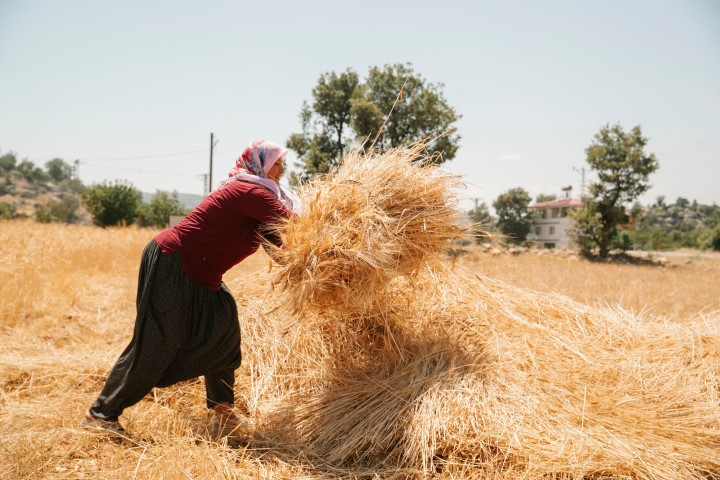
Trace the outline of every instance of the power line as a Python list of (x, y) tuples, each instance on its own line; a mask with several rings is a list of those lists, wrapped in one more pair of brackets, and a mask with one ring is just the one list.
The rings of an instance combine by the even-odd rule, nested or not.
[(88, 159), (80, 159), (81, 162), (97, 162), (110, 161), (131, 160), (150, 159), (157, 158), (161, 158), (186, 155), (198, 153), (207, 152), (207, 149), (203, 149), (199, 150), (189, 151), (184, 152), (150, 155), (146, 155), (130, 157), (120, 157)]
[[(135, 168), (121, 167), (110, 165), (102, 165), (104, 166), (90, 164), (89, 167), (94, 168), (106, 169), (127, 171), (143, 173), (155, 173), (168, 175), (181, 176), (196, 176), (196, 173), (189, 173), (179, 172), (168, 170), (155, 170), (140, 168)], [(85, 162), (81, 161), (78, 163), (82, 164)]]

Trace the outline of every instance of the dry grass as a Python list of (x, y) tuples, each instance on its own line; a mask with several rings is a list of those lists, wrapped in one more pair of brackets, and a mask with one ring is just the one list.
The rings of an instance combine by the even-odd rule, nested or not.
[(394, 149), (382, 154), (363, 156), (356, 152), (349, 154), (337, 174), (301, 187), (299, 195), (304, 201), (305, 214), (280, 225), (285, 249), (277, 249), (276, 255), (281, 265), (275, 272), (275, 282), (288, 292), (295, 311), (339, 309), (346, 313), (374, 308), (374, 303), (383, 298), (383, 293), (390, 280), (399, 275), (414, 275), (420, 266), (438, 261), (449, 240), (461, 238), (464, 232), (456, 195), (453, 189), (462, 185), (457, 176), (442, 173), (423, 161), (424, 146), (419, 144), (409, 149)]
[[(269, 259), (260, 252), (225, 277), (238, 302), (243, 335), (243, 366), (239, 369), (236, 394), (251, 410), (241, 438), (219, 439), (208, 433), (202, 382), (196, 380), (156, 391), (120, 417), (130, 434), (127, 439), (113, 440), (78, 426), (79, 417), (99, 392), (106, 372), (131, 336), (139, 254), (155, 231), (43, 225), (27, 222), (0, 222), (0, 478), (147, 478), (353, 478), (610, 479), (720, 479), (720, 331), (717, 298), (705, 301), (709, 280), (717, 279), (717, 265), (694, 262), (670, 268), (601, 265), (543, 257), (465, 256), (454, 271), (436, 255), (430, 257), (433, 268), (422, 266), (428, 258), (416, 257), (384, 278), (382, 301), (358, 302), (338, 294), (335, 301), (347, 300), (350, 308), (312, 309), (293, 315), (298, 295), (309, 295), (308, 290), (282, 292), (272, 281), (307, 259), (287, 256), (291, 265), (268, 272)], [(594, 304), (618, 301), (611, 279), (624, 283), (622, 300), (627, 308), (649, 307), (653, 316), (634, 314), (622, 308)], [(561, 290), (590, 304), (535, 290)], [(663, 301), (670, 286), (677, 292), (676, 303)], [(324, 275), (320, 267), (300, 283)], [(488, 277), (484, 273), (514, 281), (516, 286)], [(366, 263), (360, 256), (347, 261)], [(574, 281), (557, 279), (572, 274)]]
[(635, 312), (662, 317), (681, 322), (697, 318), (698, 314), (709, 314), (720, 310), (720, 295), (717, 290), (720, 279), (720, 253), (713, 258), (689, 255), (681, 257), (667, 256), (665, 266), (609, 264), (588, 262), (573, 256), (562, 256), (523, 254), (515, 256), (484, 253), (470, 247), (469, 253), (460, 257), (459, 263), (471, 272), (495, 278), (514, 285), (539, 291), (557, 292), (568, 296), (577, 301), (597, 306), (618, 305)]

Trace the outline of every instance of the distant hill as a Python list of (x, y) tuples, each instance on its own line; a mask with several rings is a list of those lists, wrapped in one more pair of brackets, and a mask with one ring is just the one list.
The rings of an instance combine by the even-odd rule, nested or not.
[[(73, 216), (74, 222), (87, 224), (91, 223), (91, 217), (80, 201), (80, 194), (77, 189), (73, 190), (68, 182), (56, 183), (46, 179), (31, 181), (15, 172), (8, 173), (4, 172), (0, 177), (0, 205), (11, 205), (14, 211), (14, 215), (23, 218), (36, 216), (37, 210), (40, 205), (64, 204), (75, 212)], [(178, 198), (187, 210), (192, 210), (203, 200), (204, 196), (195, 194), (178, 193)], [(150, 202), (154, 194), (142, 191), (142, 202)]]

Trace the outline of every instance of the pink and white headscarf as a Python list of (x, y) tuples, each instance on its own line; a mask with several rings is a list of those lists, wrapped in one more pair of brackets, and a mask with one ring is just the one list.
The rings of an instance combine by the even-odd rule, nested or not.
[(290, 198), (276, 182), (266, 177), (267, 173), (278, 160), (285, 157), (289, 153), (287, 149), (272, 142), (261, 140), (257, 140), (248, 145), (237, 160), (234, 168), (230, 170), (228, 178), (220, 183), (218, 187), (219, 188), (235, 180), (248, 182), (260, 185), (271, 191), (288, 210), (292, 210), (293, 206), (293, 202)]

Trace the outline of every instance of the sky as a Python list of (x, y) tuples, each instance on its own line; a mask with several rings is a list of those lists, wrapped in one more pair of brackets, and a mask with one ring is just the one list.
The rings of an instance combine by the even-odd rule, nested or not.
[[(441, 84), (446, 101), (462, 116), (456, 125), (461, 137), (458, 155), (443, 167), (464, 179), (461, 207), (471, 209), (476, 201), (490, 203), (509, 188), (522, 187), (534, 197), (540, 193), (561, 194), (561, 187), (572, 186), (575, 197), (594, 177), (585, 160), (585, 150), (601, 127), (618, 123), (627, 130), (638, 124), (649, 141), (645, 152), (656, 154), (661, 168), (649, 178), (652, 187), (639, 201), (648, 205), (661, 195), (672, 202), (679, 196), (705, 204), (720, 203), (720, 0), (460, 1), (394, 0), (353, 2), (330, 0), (248, 2), (243, 0), (211, 1), (0, 0), (0, 153), (13, 152), (42, 166), (52, 158), (78, 162), (80, 179), (87, 184), (123, 179), (145, 192), (163, 190), (202, 194), (209, 165), (210, 132), (217, 141), (214, 151), (213, 185), (225, 176), (246, 144), (260, 138), (284, 144), (290, 134), (301, 131), (299, 112), (322, 74), (353, 69), (363, 78), (372, 66), (406, 62), (429, 83)], [(286, 163), (292, 165), (298, 158), (291, 152)]]

